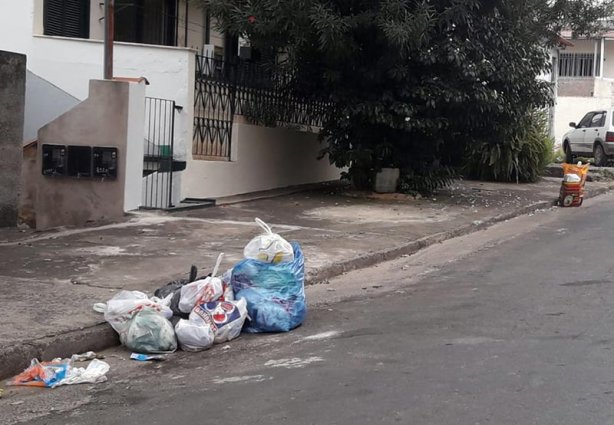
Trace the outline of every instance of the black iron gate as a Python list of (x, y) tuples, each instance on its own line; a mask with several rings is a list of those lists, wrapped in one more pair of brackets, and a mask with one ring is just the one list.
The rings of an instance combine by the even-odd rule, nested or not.
[(164, 209), (173, 207), (173, 169), (174, 141), (174, 126), (176, 106), (174, 100), (146, 97), (145, 110), (145, 127), (143, 181), (143, 191), (142, 208)]

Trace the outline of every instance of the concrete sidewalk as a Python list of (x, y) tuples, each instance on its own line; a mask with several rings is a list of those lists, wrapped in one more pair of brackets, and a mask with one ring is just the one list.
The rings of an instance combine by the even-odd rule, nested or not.
[[(3, 320), (0, 326), (0, 379), (22, 370), (33, 357), (46, 359), (89, 350), (99, 350), (117, 343), (116, 334), (92, 308), (93, 303), (105, 301), (120, 289), (136, 289), (151, 293), (168, 281), (187, 276), (190, 264), (196, 264), (204, 275), (210, 271), (219, 252), (226, 253), (223, 270), (242, 258), (243, 246), (260, 231), (252, 219), (260, 217), (286, 238), (299, 241), (305, 251), (308, 283), (317, 283), (347, 271), (415, 252), (428, 245), (484, 228), (489, 225), (521, 214), (551, 207), (558, 194), (560, 179), (547, 178), (539, 183), (527, 185), (499, 184), (465, 181), (429, 199), (417, 199), (402, 195), (374, 195), (340, 189), (315, 191), (212, 208), (167, 214), (141, 213), (130, 215), (124, 222), (89, 228), (40, 233), (11, 229), (0, 231), (0, 277), (3, 283), (0, 301)], [(603, 193), (609, 189), (609, 183), (595, 182), (587, 185), (588, 196)]]

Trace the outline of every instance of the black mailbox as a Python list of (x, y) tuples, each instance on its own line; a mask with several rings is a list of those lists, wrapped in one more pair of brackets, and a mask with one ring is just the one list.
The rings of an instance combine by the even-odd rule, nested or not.
[(88, 146), (68, 146), (67, 151), (67, 176), (84, 177), (92, 177), (92, 148)]
[(66, 146), (60, 145), (43, 144), (42, 149), (42, 174), (48, 176), (61, 176), (66, 175)]
[(118, 152), (117, 148), (103, 147), (93, 147), (93, 175), (96, 177), (114, 179), (117, 177), (117, 170)]

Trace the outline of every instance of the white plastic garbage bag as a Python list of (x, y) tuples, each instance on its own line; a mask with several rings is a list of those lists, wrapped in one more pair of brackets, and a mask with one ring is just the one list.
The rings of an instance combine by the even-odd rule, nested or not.
[(104, 318), (120, 335), (126, 331), (130, 321), (134, 314), (146, 308), (159, 312), (163, 316), (169, 320), (172, 316), (172, 310), (167, 306), (154, 300), (148, 298), (146, 294), (138, 291), (130, 291), (122, 290), (113, 297), (106, 303), (98, 303), (94, 305), (94, 310), (98, 312), (104, 313)]
[(203, 325), (202, 323), (196, 323), (190, 320), (180, 319), (175, 326), (175, 331), (180, 348), (184, 351), (194, 352), (206, 350), (208, 349), (213, 345), (215, 336), (211, 327)]
[(190, 314), (189, 321), (196, 325), (211, 329), (215, 337), (213, 342), (220, 343), (229, 341), (238, 337), (240, 333), (247, 316), (247, 304), (244, 298), (237, 301), (217, 301), (205, 303), (199, 303)]
[(222, 280), (216, 276), (218, 270), (224, 254), (222, 252), (218, 257), (212, 273), (210, 277), (187, 284), (182, 287), (180, 291), (180, 298), (178, 306), (179, 310), (184, 313), (190, 313), (198, 302), (209, 302), (214, 301), (221, 297), (224, 293), (224, 289)]
[(291, 262), (294, 258), (294, 253), (291, 244), (279, 235), (274, 233), (268, 225), (258, 218), (254, 221), (266, 232), (254, 238), (245, 246), (244, 251), (245, 258), (252, 259), (275, 264), (283, 262)]

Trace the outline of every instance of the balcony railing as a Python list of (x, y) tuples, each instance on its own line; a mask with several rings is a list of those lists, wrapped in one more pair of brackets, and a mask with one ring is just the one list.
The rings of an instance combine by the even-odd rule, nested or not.
[(231, 62), (197, 55), (196, 62), (194, 130), (193, 153), (196, 158), (207, 159), (230, 159), (230, 146), (232, 135), (232, 125), (235, 115), (243, 115), (249, 123), (266, 126), (292, 126), (321, 127), (324, 121), (330, 105), (326, 102), (299, 95), (292, 89), (292, 76), (278, 69), (241, 61)]

